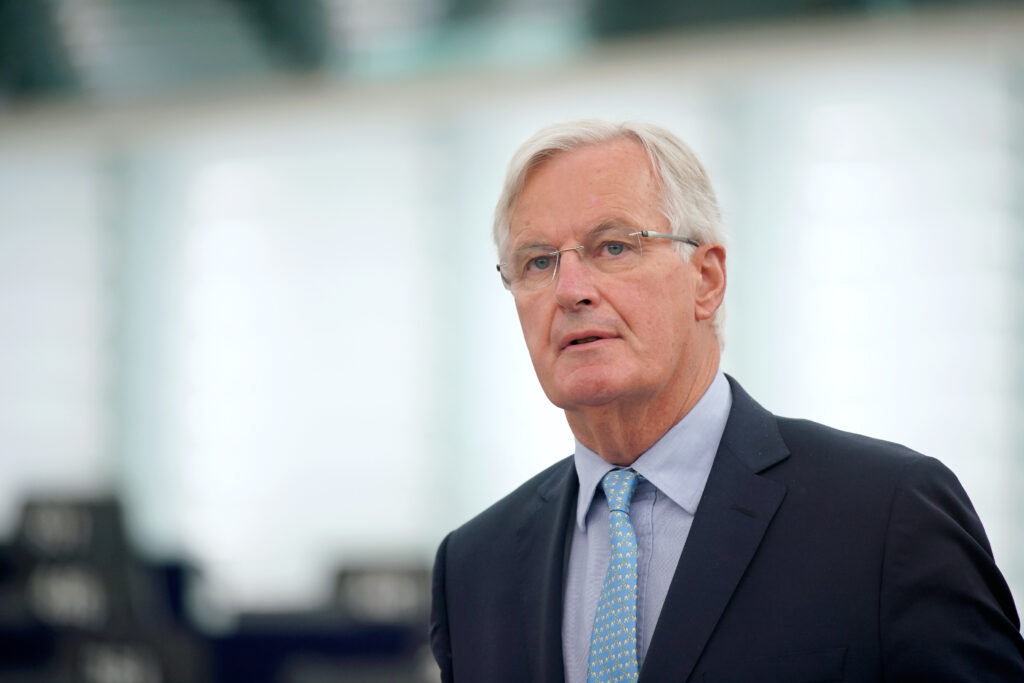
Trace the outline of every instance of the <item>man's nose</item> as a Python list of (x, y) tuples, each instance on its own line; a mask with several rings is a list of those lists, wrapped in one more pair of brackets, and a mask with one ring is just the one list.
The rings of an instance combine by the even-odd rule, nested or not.
[(559, 257), (559, 262), (554, 282), (556, 302), (563, 308), (574, 308), (581, 305), (591, 305), (597, 302), (597, 290), (594, 283), (593, 272), (589, 266), (584, 260), (583, 251), (579, 249), (569, 249), (562, 252)]

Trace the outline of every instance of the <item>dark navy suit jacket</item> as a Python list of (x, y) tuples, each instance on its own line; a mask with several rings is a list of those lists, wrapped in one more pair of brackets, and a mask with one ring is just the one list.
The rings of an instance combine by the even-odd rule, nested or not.
[[(804, 683), (829, 681), (972, 682), (1024, 682), (1024, 649), (1018, 617), (1006, 583), (994, 563), (983, 527), (956, 477), (939, 462), (898, 446), (803, 421), (775, 417), (757, 404), (731, 378), (733, 405), (716, 458), (639, 676), (640, 683)], [(563, 682), (561, 631), (565, 572), (578, 485), (571, 457), (554, 465), (445, 538), (438, 551), (434, 570), (431, 645), (446, 683)]]

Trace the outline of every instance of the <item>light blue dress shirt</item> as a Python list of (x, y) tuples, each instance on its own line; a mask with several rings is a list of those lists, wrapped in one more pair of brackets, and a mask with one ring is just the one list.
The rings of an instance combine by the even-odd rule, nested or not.
[[(630, 517), (636, 533), (639, 557), (638, 570), (637, 641), (641, 666), (645, 656), (721, 439), (732, 403), (731, 388), (720, 370), (703, 396), (687, 415), (638, 458), (631, 467), (642, 476), (635, 491), (630, 509)], [(614, 467), (577, 441), (574, 458), (579, 484), (576, 524), (573, 531), (563, 609), (562, 639), (566, 683), (586, 683), (589, 647), (594, 618), (610, 555), (609, 510), (599, 483), (605, 474)]]

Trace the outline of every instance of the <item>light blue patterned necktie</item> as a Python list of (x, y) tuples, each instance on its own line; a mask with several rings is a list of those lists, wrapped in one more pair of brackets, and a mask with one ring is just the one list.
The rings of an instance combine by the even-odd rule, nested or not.
[(601, 481), (610, 510), (609, 516), (611, 547), (610, 561), (599, 598), (591, 639), (587, 683), (606, 683), (635, 682), (638, 677), (638, 664), (636, 632), (637, 586), (637, 544), (635, 532), (629, 517), (630, 501), (637, 482), (637, 473), (632, 470), (614, 470), (607, 473)]

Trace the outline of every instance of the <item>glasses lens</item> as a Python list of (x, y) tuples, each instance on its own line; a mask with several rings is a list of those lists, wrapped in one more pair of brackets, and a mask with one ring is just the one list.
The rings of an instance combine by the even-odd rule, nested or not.
[(504, 280), (508, 281), (510, 289), (539, 289), (550, 283), (553, 278), (559, 256), (557, 252), (547, 248), (527, 249), (514, 252), (506, 263), (502, 265), (500, 269)]
[(638, 265), (642, 254), (642, 247), (639, 234), (634, 233), (624, 230), (602, 230), (591, 235), (584, 245), (585, 259), (587, 263), (600, 272), (613, 273), (628, 270)]

